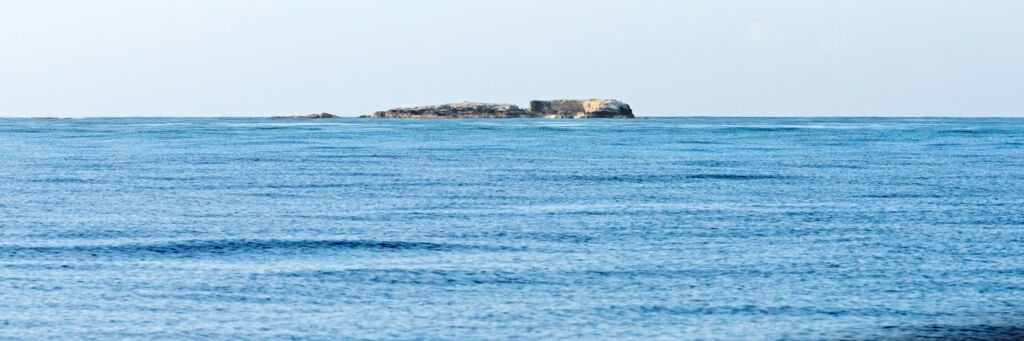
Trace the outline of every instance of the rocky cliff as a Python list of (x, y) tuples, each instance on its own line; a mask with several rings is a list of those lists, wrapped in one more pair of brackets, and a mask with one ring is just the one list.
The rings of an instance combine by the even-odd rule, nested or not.
[(567, 100), (536, 100), (530, 101), (530, 106), (529, 111), (545, 117), (558, 118), (633, 118), (634, 116), (629, 105), (617, 100), (605, 99)]
[(458, 103), (397, 108), (376, 112), (371, 115), (362, 115), (361, 118), (535, 118), (539, 117), (550, 118), (634, 118), (629, 105), (616, 100), (604, 99), (587, 99), (585, 100), (559, 100), (539, 101), (535, 100), (530, 102), (530, 110), (525, 110), (515, 105), (507, 104), (464, 102)]

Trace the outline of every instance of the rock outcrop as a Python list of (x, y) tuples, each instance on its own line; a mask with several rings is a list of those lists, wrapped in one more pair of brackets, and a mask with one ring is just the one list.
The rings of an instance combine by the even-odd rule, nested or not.
[(272, 116), (272, 118), (303, 118), (307, 119), (324, 118), (336, 118), (339, 116), (326, 113), (321, 113), (319, 114), (300, 115), (288, 116)]
[(379, 111), (371, 115), (365, 115), (359, 117), (363, 118), (509, 118), (530, 117), (528, 112), (515, 105), (509, 104), (482, 103), (470, 102), (462, 102), (450, 104), (431, 105), (412, 107), (396, 108), (385, 111)]
[(634, 116), (629, 105), (617, 100), (607, 99), (587, 99), (585, 100), (536, 100), (530, 101), (529, 111), (545, 117), (554, 118), (633, 118)]
[(466, 102), (447, 104), (397, 108), (384, 111), (378, 111), (373, 114), (360, 116), (360, 118), (542, 118), (635, 118), (629, 105), (617, 100), (605, 99), (586, 99), (584, 100), (552, 100), (542, 101), (538, 100), (530, 101), (530, 110), (524, 110), (515, 105), (506, 104)]

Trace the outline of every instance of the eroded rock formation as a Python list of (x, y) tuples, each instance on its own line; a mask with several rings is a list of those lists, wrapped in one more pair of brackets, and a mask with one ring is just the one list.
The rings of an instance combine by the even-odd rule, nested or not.
[(530, 101), (530, 110), (525, 110), (515, 105), (509, 104), (465, 102), (458, 103), (396, 108), (385, 111), (378, 111), (371, 115), (362, 115), (361, 118), (535, 118), (539, 117), (550, 118), (634, 118), (632, 111), (628, 104), (616, 100), (606, 99), (587, 99), (585, 100), (566, 100)]
[(629, 105), (617, 100), (605, 99), (567, 100), (536, 100), (530, 101), (529, 111), (545, 117), (556, 118), (633, 118), (634, 116)]

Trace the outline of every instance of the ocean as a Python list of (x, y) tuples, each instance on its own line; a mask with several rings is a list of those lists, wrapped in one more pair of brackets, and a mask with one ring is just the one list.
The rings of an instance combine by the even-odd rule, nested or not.
[(669, 339), (673, 340), (966, 339), (1020, 339), (1024, 331), (1024, 119), (902, 118), (725, 118), (689, 117), (634, 120), (458, 120), (195, 118), (0, 119), (0, 339)]

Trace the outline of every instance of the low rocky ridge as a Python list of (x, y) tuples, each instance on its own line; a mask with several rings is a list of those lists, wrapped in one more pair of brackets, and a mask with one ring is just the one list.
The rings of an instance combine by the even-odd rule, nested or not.
[(465, 102), (459, 103), (396, 108), (385, 111), (378, 111), (371, 115), (363, 115), (359, 118), (634, 118), (632, 111), (628, 104), (616, 100), (606, 99), (588, 99), (584, 100), (567, 100), (531, 101), (529, 110), (525, 110), (515, 105), (509, 104)]
[(307, 119), (328, 118), (336, 118), (339, 116), (326, 113), (321, 113), (319, 114), (300, 115), (288, 116), (272, 116), (272, 118), (303, 118)]
[(385, 111), (379, 111), (371, 115), (367, 115), (359, 116), (362, 118), (508, 118), (531, 117), (527, 111), (522, 109), (515, 105), (509, 104), (483, 103), (467, 102), (459, 103), (396, 108)]

